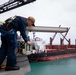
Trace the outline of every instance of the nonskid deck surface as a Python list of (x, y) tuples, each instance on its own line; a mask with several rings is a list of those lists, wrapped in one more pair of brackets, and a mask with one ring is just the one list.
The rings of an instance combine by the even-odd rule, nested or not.
[[(14, 71), (6, 71), (3, 69), (4, 70), (0, 70), (0, 75), (24, 75), (29, 72), (30, 72), (31, 69), (30, 68), (29, 62), (27, 56), (25, 55), (17, 54), (17, 66), (18, 64), (20, 66), (20, 70)], [(6, 63), (6, 58), (3, 64), (4, 66)]]

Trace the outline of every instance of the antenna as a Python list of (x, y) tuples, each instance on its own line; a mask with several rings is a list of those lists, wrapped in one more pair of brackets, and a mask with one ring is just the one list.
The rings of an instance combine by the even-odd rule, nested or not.
[(0, 14), (5, 12), (19, 7), (33, 2), (37, 0), (9, 0), (9, 1), (1, 5), (0, 6)]

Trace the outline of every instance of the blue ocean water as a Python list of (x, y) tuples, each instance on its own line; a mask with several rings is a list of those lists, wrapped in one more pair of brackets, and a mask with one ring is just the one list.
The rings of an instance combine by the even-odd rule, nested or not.
[(25, 75), (76, 75), (76, 58), (70, 58), (66, 59), (62, 59), (53, 61), (39, 62), (31, 62), (30, 64), (31, 68), (31, 72), (30, 72)]

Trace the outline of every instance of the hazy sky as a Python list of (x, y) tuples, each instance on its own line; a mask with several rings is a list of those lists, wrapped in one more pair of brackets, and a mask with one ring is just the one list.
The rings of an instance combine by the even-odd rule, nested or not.
[[(18, 15), (27, 17), (30, 16), (34, 16), (36, 20), (36, 26), (49, 26), (58, 27), (60, 25), (63, 27), (70, 27), (70, 30), (67, 36), (67, 38), (71, 38), (72, 39), (72, 43), (74, 43), (74, 39), (76, 38), (76, 31), (75, 33), (76, 29), (76, 20), (75, 22), (76, 18), (76, 0), (38, 0), (33, 3), (29, 3), (31, 4), (25, 5), (23, 6), (7, 12), (2, 14), (0, 14), (0, 20), (4, 21), (5, 19), (11, 16)], [(47, 34), (43, 33), (36, 33), (36, 36), (38, 36), (45, 39), (49, 39), (47, 41), (48, 43), (49, 40), (50, 35), (52, 38), (52, 34), (46, 33)], [(55, 40), (55, 44), (56, 43), (60, 42), (56, 40), (61, 37), (61, 36), (62, 35), (58, 34)], [(0, 4), (1, 4), (8, 1), (9, 0), (0, 0)]]

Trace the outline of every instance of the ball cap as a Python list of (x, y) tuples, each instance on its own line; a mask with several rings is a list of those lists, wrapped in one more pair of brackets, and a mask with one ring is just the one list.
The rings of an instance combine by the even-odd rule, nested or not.
[(35, 24), (35, 18), (31, 16), (29, 16), (28, 19), (29, 19), (33, 22), (33, 26), (35, 26), (34, 22)]

